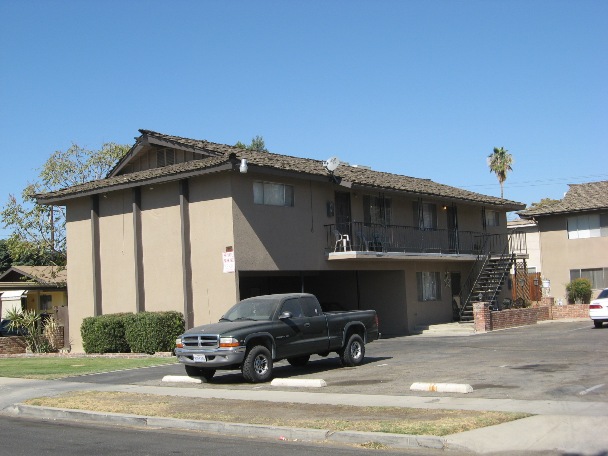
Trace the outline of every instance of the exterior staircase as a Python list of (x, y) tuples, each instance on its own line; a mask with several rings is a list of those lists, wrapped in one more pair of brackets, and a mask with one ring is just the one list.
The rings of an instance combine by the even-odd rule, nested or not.
[(474, 320), (473, 311), (473, 301), (479, 301), (490, 302), (492, 307), (498, 309), (497, 297), (499, 296), (515, 260), (515, 255), (506, 252), (499, 256), (488, 256), (484, 258), (479, 272), (476, 279), (471, 287), (471, 291), (460, 311), (460, 321), (465, 322)]

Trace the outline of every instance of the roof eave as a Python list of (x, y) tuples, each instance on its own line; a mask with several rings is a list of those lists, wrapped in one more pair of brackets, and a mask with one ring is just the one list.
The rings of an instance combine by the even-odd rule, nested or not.
[(213, 167), (189, 171), (168, 175), (153, 177), (146, 179), (126, 182), (73, 193), (68, 195), (53, 196), (52, 194), (46, 198), (45, 194), (35, 195), (38, 204), (49, 205), (63, 205), (68, 201), (79, 198), (107, 193), (111, 191), (116, 191), (139, 187), (145, 185), (158, 184), (181, 180), (196, 176), (232, 170), (232, 165), (228, 163)]

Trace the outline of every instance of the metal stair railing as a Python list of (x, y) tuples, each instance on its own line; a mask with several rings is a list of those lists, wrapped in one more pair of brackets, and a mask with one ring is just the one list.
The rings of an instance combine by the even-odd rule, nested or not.
[[(477, 253), (477, 256), (468, 276), (463, 285), (459, 296), (461, 305), (459, 312), (459, 320), (462, 320), (463, 315), (471, 301), (471, 296), (482, 272), (490, 257), (490, 253), (487, 246), (488, 246), (489, 236), (485, 235), (483, 237), (483, 242)], [(462, 298), (467, 292), (466, 299)]]
[(510, 242), (506, 242), (500, 257), (498, 258), (497, 263), (500, 267), (501, 272), (500, 277), (495, 286), (493, 286), (493, 291), (488, 302), (495, 303), (496, 298), (498, 294), (502, 288), (502, 286), (513, 263), (514, 254), (511, 253)]

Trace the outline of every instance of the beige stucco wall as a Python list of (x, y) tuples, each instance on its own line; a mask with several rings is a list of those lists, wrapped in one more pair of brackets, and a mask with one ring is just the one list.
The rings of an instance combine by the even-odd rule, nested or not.
[(240, 248), (247, 249), (247, 245), (236, 246), (233, 231), (232, 217), (233, 205), (231, 195), (231, 176), (226, 174), (218, 174), (190, 180), (190, 212), (192, 264), (192, 282), (194, 321), (195, 325), (217, 321), (222, 314), (238, 300), (238, 290), (236, 273), (223, 273), (223, 254), (229, 246), (234, 249), (237, 262), (240, 258)]
[(131, 190), (110, 193), (99, 198), (99, 207), (100, 267), (102, 298), (102, 310), (104, 314), (124, 312), (136, 312), (135, 299), (136, 293), (133, 224), (132, 203), (133, 199)]
[(67, 205), (66, 229), (67, 233), (67, 256), (69, 260), (67, 269), (68, 279), (67, 278), (69, 297), (70, 333), (69, 340), (73, 352), (83, 352), (82, 341), (80, 334), (80, 327), (84, 318), (93, 315), (94, 311), (93, 282), (92, 243), (90, 218), (91, 204), (89, 197), (70, 201)]
[[(233, 186), (235, 206), (234, 211), (235, 255), (238, 269), (247, 271), (258, 270), (307, 270), (326, 269), (327, 265), (323, 254), (326, 243), (326, 231), (323, 225), (333, 223), (335, 219), (327, 216), (326, 207), (327, 201), (334, 201), (334, 189), (332, 185), (304, 180), (295, 181), (279, 177), (273, 178), (259, 176), (249, 173), (245, 175), (234, 174)], [(260, 205), (253, 202), (253, 182), (257, 180), (286, 184), (294, 186), (294, 207)]]
[(542, 277), (549, 279), (551, 283), (550, 295), (565, 302), (567, 298), (565, 287), (570, 281), (570, 269), (588, 269), (608, 267), (608, 261), (606, 255), (608, 251), (608, 237), (600, 237), (581, 239), (568, 239), (567, 220), (566, 216), (550, 216), (539, 218), (540, 246), (542, 253)]
[[(452, 298), (451, 287), (446, 286), (445, 282), (445, 273), (458, 272), (461, 274), (461, 282), (463, 286), (472, 266), (472, 262), (459, 262), (419, 261), (406, 265), (405, 270), (406, 283), (408, 284), (406, 291), (408, 327), (409, 331), (414, 331), (417, 326), (426, 326), (431, 324), (446, 323), (453, 321), (452, 302)], [(441, 279), (441, 300), (437, 301), (418, 301), (417, 272), (439, 272)]]
[(145, 311), (151, 311), (174, 310), (183, 311), (183, 276), (181, 238), (181, 229), (179, 199), (179, 184), (175, 182), (141, 188), (141, 227), (145, 297)]

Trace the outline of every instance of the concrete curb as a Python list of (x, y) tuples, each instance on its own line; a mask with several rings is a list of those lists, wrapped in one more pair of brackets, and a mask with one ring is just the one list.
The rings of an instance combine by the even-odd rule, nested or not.
[(181, 383), (185, 383), (202, 384), (203, 382), (201, 378), (200, 378), (185, 376), (167, 375), (162, 378), (162, 382)]
[(271, 386), (299, 387), (312, 388), (317, 388), (326, 387), (327, 383), (322, 379), (303, 379), (281, 378), (272, 379)]
[(473, 392), (473, 388), (467, 384), (436, 383), (428, 383), (416, 382), (411, 385), (410, 388), (411, 391), (437, 392), (448, 393), (460, 393), (465, 394)]
[(434, 436), (425, 436), (367, 432), (338, 431), (334, 432), (329, 430), (256, 425), (198, 420), (182, 420), (182, 419), (87, 411), (15, 404), (4, 409), (4, 414), (28, 418), (83, 422), (102, 424), (129, 426), (144, 428), (159, 428), (189, 430), (213, 433), (223, 435), (281, 440), (321, 442), (346, 443), (350, 445), (360, 445), (371, 442), (382, 444), (392, 448), (416, 448), (469, 450), (468, 448), (457, 444), (449, 444), (445, 438)]

